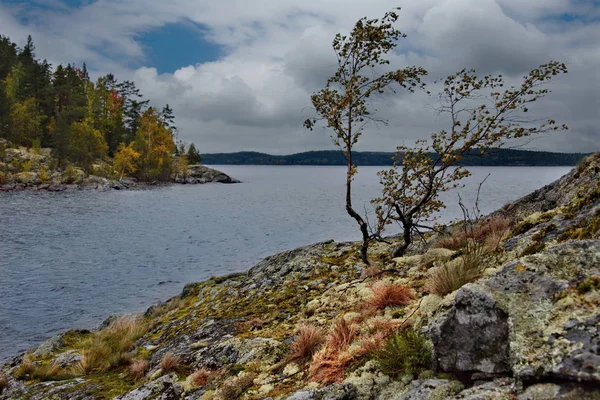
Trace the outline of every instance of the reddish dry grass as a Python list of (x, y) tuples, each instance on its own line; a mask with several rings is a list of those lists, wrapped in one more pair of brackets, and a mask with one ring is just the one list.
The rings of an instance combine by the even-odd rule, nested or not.
[(324, 348), (315, 354), (309, 370), (309, 376), (310, 380), (323, 384), (330, 384), (341, 381), (347, 367), (354, 358), (347, 351), (339, 352), (330, 352), (328, 348)]
[(438, 248), (445, 248), (453, 250), (458, 250), (464, 248), (467, 244), (468, 240), (471, 239), (476, 242), (486, 244), (486, 246), (492, 249), (496, 248), (502, 239), (509, 231), (511, 227), (511, 220), (507, 218), (497, 216), (479, 222), (473, 226), (462, 227), (455, 232), (450, 236), (445, 236), (440, 238), (434, 243), (433, 247)]
[(189, 376), (189, 380), (191, 384), (194, 388), (198, 388), (203, 387), (210, 383), (214, 379), (215, 375), (214, 372), (208, 370), (204, 368), (201, 368), (193, 373)]
[(172, 371), (178, 369), (181, 365), (181, 359), (176, 355), (171, 352), (167, 352), (163, 357), (161, 361), (161, 368), (163, 372), (167, 372)]
[(326, 347), (340, 351), (347, 349), (350, 345), (357, 337), (359, 333), (359, 330), (357, 326), (353, 324), (349, 324), (344, 318), (338, 318), (333, 324), (331, 331), (328, 336), (326, 343)]
[(380, 332), (384, 332), (385, 334), (389, 334), (397, 330), (399, 322), (393, 321), (389, 319), (381, 317), (376, 317), (368, 320), (367, 325), (370, 331), (375, 333)]
[(378, 281), (372, 287), (373, 293), (373, 297), (367, 301), (367, 308), (378, 310), (385, 309), (386, 307), (405, 306), (411, 303), (415, 298), (415, 297), (410, 288), (401, 284)]
[(141, 359), (137, 359), (132, 361), (131, 365), (129, 367), (129, 375), (136, 381), (140, 380), (145, 376), (147, 371), (149, 367), (149, 361)]
[(388, 337), (390, 333), (386, 331), (378, 331), (374, 335), (361, 339), (359, 348), (357, 354), (361, 356), (364, 355), (377, 353), (384, 346), (386, 338)]
[(325, 344), (313, 357), (309, 370), (309, 375), (310, 379), (316, 382), (327, 384), (339, 381), (348, 365), (355, 357), (346, 351), (358, 337), (360, 332), (357, 325), (348, 323), (344, 318), (339, 318), (334, 322), (328, 335)]
[(317, 327), (305, 325), (307, 326), (302, 326), (297, 330), (295, 339), (291, 346), (290, 351), (286, 359), (286, 363), (303, 363), (310, 360), (313, 356), (325, 342), (325, 339)]

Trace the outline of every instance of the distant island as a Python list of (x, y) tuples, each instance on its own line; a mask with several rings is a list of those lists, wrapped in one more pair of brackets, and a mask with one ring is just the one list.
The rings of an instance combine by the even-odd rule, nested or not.
[[(287, 155), (272, 155), (264, 153), (247, 151), (242, 152), (203, 154), (202, 159), (204, 164), (213, 165), (346, 165), (346, 161), (341, 151), (329, 150), (311, 151)], [(494, 149), (484, 156), (479, 156), (476, 151), (464, 157), (460, 164), (467, 166), (574, 166), (588, 154), (581, 153), (561, 153), (537, 151), (508, 149)], [(366, 166), (392, 166), (395, 155), (393, 152), (353, 152), (353, 160), (357, 165)]]

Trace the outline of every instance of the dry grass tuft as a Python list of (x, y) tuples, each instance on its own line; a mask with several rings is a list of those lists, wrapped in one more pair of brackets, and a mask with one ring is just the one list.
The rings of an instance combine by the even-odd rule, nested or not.
[(335, 349), (339, 351), (342, 351), (348, 348), (357, 337), (359, 333), (359, 330), (357, 326), (353, 324), (349, 324), (344, 318), (339, 318), (334, 322), (331, 330), (327, 338), (326, 347), (331, 349)]
[(28, 356), (25, 356), (13, 374), (15, 378), (20, 380), (25, 379), (31, 377), (34, 367), (32, 359)]
[(411, 303), (415, 298), (415, 297), (410, 288), (401, 284), (384, 282), (385, 281), (378, 281), (372, 287), (373, 293), (373, 297), (368, 300), (367, 304), (367, 308), (378, 310), (385, 309), (386, 307), (405, 306)]
[(103, 372), (111, 369), (128, 365), (131, 361), (128, 351), (135, 342), (146, 333), (148, 327), (142, 319), (137, 317), (124, 317), (115, 321), (108, 327), (95, 333), (88, 339), (82, 343), (82, 359), (73, 369), (74, 373), (81, 375), (88, 375), (95, 372)]
[(204, 368), (201, 368), (193, 373), (188, 377), (188, 381), (193, 388), (200, 388), (205, 386), (211, 382), (215, 378), (215, 373)]
[(286, 359), (286, 363), (296, 363), (300, 364), (311, 360), (313, 356), (325, 342), (325, 339), (319, 329), (313, 326), (306, 325), (298, 328), (295, 339), (291, 346), (290, 351)]
[(437, 248), (445, 248), (453, 250), (460, 250), (468, 246), (470, 239), (476, 243), (484, 244), (488, 250), (495, 250), (510, 231), (512, 223), (510, 219), (503, 217), (496, 216), (488, 219), (480, 221), (476, 224), (472, 226), (469, 222), (463, 224), (460, 229), (456, 230), (451, 236), (445, 236), (441, 237), (434, 243), (432, 247)]
[(310, 380), (323, 384), (330, 384), (341, 381), (347, 367), (354, 358), (353, 356), (346, 351), (338, 352), (331, 352), (326, 347), (315, 354), (309, 370), (309, 376)]
[(0, 394), (9, 386), (9, 382), (7, 377), (5, 374), (1, 373), (0, 374)]
[(460, 258), (448, 263), (441, 264), (431, 270), (431, 274), (426, 285), (426, 290), (431, 293), (436, 294), (442, 297), (460, 288), (466, 284), (474, 281), (482, 276), (484, 268), (482, 257), (478, 252), (474, 252), (465, 254)]
[(399, 322), (391, 320), (384, 317), (378, 316), (367, 320), (366, 325), (369, 331), (375, 333), (380, 332), (384, 332), (385, 334), (389, 334), (393, 332), (398, 328)]
[(180, 357), (176, 355), (171, 352), (167, 352), (163, 357), (160, 364), (163, 371), (164, 372), (168, 372), (176, 370), (180, 368), (181, 366), (181, 361)]
[(358, 338), (360, 332), (357, 325), (348, 323), (344, 318), (338, 318), (333, 324), (324, 345), (313, 357), (309, 370), (309, 376), (311, 380), (325, 384), (336, 382), (340, 380), (348, 364), (354, 359), (354, 355), (349, 353), (348, 349), (353, 342)]
[(357, 353), (361, 355), (373, 354), (379, 352), (384, 345), (389, 333), (385, 331), (379, 331), (371, 336), (366, 337), (360, 340), (360, 345)]
[(129, 376), (136, 381), (142, 379), (146, 374), (148, 370), (149, 366), (149, 361), (142, 359), (137, 359), (132, 361), (131, 365), (129, 367)]

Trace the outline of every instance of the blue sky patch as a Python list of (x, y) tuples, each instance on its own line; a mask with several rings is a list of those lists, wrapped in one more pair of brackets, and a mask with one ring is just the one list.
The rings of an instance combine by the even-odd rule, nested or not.
[(188, 22), (174, 24), (169, 24), (159, 29), (140, 35), (137, 39), (140, 44), (144, 47), (145, 59), (142, 63), (143, 65), (150, 66), (157, 68), (158, 73), (171, 73), (182, 67), (206, 62), (215, 61), (223, 54), (223, 49), (219, 46), (204, 39), (202, 29), (195, 24)]

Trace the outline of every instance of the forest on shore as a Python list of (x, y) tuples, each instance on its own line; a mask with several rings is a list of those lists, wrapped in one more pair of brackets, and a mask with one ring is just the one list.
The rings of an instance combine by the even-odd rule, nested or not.
[[(91, 80), (85, 63), (80, 67), (71, 64), (54, 67), (46, 61), (37, 59), (35, 55), (35, 46), (30, 35), (24, 48), (20, 48), (7, 37), (0, 36), (0, 139), (5, 139), (12, 146), (21, 146), (33, 149), (50, 148), (53, 160), (50, 170), (61, 170), (74, 165), (83, 169), (86, 173), (103, 176), (133, 176), (141, 180), (167, 180), (179, 169), (187, 168), (187, 163), (199, 163), (200, 157), (193, 143), (187, 150), (185, 144), (175, 142), (176, 130), (173, 111), (168, 104), (161, 108), (151, 107), (132, 81), (119, 81), (112, 73), (99, 77), (95, 82)], [(0, 170), (0, 174), (17, 173), (27, 169), (27, 165), (12, 165)]]
[[(218, 153), (202, 155), (203, 163), (211, 165), (346, 165), (346, 160), (342, 152), (333, 150), (303, 152), (289, 155), (273, 155), (255, 152)], [(459, 161), (458, 165), (471, 166), (575, 166), (586, 154), (579, 153), (561, 153), (508, 149), (492, 149), (482, 157), (477, 150), (473, 150)], [(359, 166), (391, 166), (396, 159), (396, 153), (390, 152), (365, 152), (355, 151), (353, 155), (353, 161)], [(431, 153), (429, 157), (434, 158), (435, 154)]]

